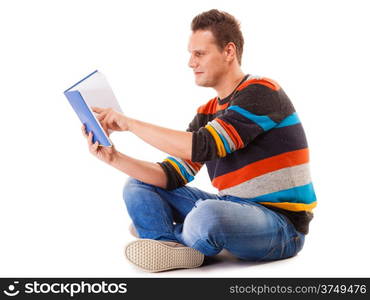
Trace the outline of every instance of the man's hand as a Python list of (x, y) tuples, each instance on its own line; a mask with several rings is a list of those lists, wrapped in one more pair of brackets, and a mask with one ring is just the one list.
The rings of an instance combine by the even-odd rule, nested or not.
[(112, 147), (107, 147), (100, 145), (97, 141), (93, 144), (93, 134), (91, 130), (88, 135), (86, 131), (85, 125), (82, 125), (82, 131), (83, 135), (87, 138), (90, 153), (92, 154), (101, 160), (107, 163), (107, 164), (111, 164), (117, 155), (118, 153), (113, 144)]
[(92, 109), (96, 114), (97, 112), (97, 118), (101, 124), (106, 133), (109, 135), (109, 130), (118, 131), (124, 131), (128, 130), (128, 118), (124, 115), (122, 113), (118, 112), (111, 108), (106, 108), (92, 107)]

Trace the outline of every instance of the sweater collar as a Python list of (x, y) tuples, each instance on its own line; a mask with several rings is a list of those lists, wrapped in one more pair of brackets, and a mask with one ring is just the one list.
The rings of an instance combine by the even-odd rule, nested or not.
[(238, 87), (245, 81), (247, 80), (247, 79), (250, 75), (251, 74), (247, 74), (241, 81), (233, 91), (233, 92), (228, 95), (228, 96), (222, 99), (221, 100), (218, 96), (217, 99), (217, 103), (221, 105), (226, 103), (233, 99), (234, 96), (237, 91)]

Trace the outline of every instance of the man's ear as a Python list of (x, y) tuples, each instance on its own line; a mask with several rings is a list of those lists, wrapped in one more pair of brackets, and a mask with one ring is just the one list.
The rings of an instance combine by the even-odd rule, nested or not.
[(226, 61), (230, 62), (236, 59), (236, 47), (234, 43), (232, 42), (230, 42), (225, 46), (224, 51), (224, 52), (226, 56)]

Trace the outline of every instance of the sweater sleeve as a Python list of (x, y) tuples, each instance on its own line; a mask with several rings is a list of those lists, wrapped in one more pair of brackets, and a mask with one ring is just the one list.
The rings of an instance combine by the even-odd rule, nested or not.
[(192, 161), (204, 163), (203, 162), (223, 157), (237, 150), (244, 148), (260, 135), (270, 130), (275, 127), (285, 118), (294, 113), (294, 108), (289, 99), (284, 92), (276, 82), (264, 78), (249, 85), (237, 92), (229, 107), (220, 115), (216, 118), (209, 122), (204, 126), (193, 132), (192, 147)]
[[(161, 166), (165, 173), (167, 178), (167, 184), (166, 189), (169, 190), (175, 189), (185, 185), (189, 182), (192, 181), (203, 165), (202, 163), (196, 162), (191, 161), (176, 157), (167, 157), (163, 162), (156, 162)], [(191, 132), (195, 130), (198, 119), (196, 115), (193, 120), (189, 125), (186, 131)]]

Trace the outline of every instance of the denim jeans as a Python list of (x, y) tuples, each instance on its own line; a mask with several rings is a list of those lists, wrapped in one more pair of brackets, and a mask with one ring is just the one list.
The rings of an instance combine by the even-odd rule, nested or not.
[(212, 256), (225, 249), (238, 258), (251, 261), (266, 261), (286, 258), (296, 255), (303, 247), (305, 235), (297, 231), (291, 222), (284, 216), (250, 200), (231, 196), (222, 196), (205, 192), (194, 187), (185, 186), (172, 190), (167, 190), (129, 178), (123, 190), (123, 197), (129, 214), (140, 238), (178, 242), (195, 249), (207, 256)]

